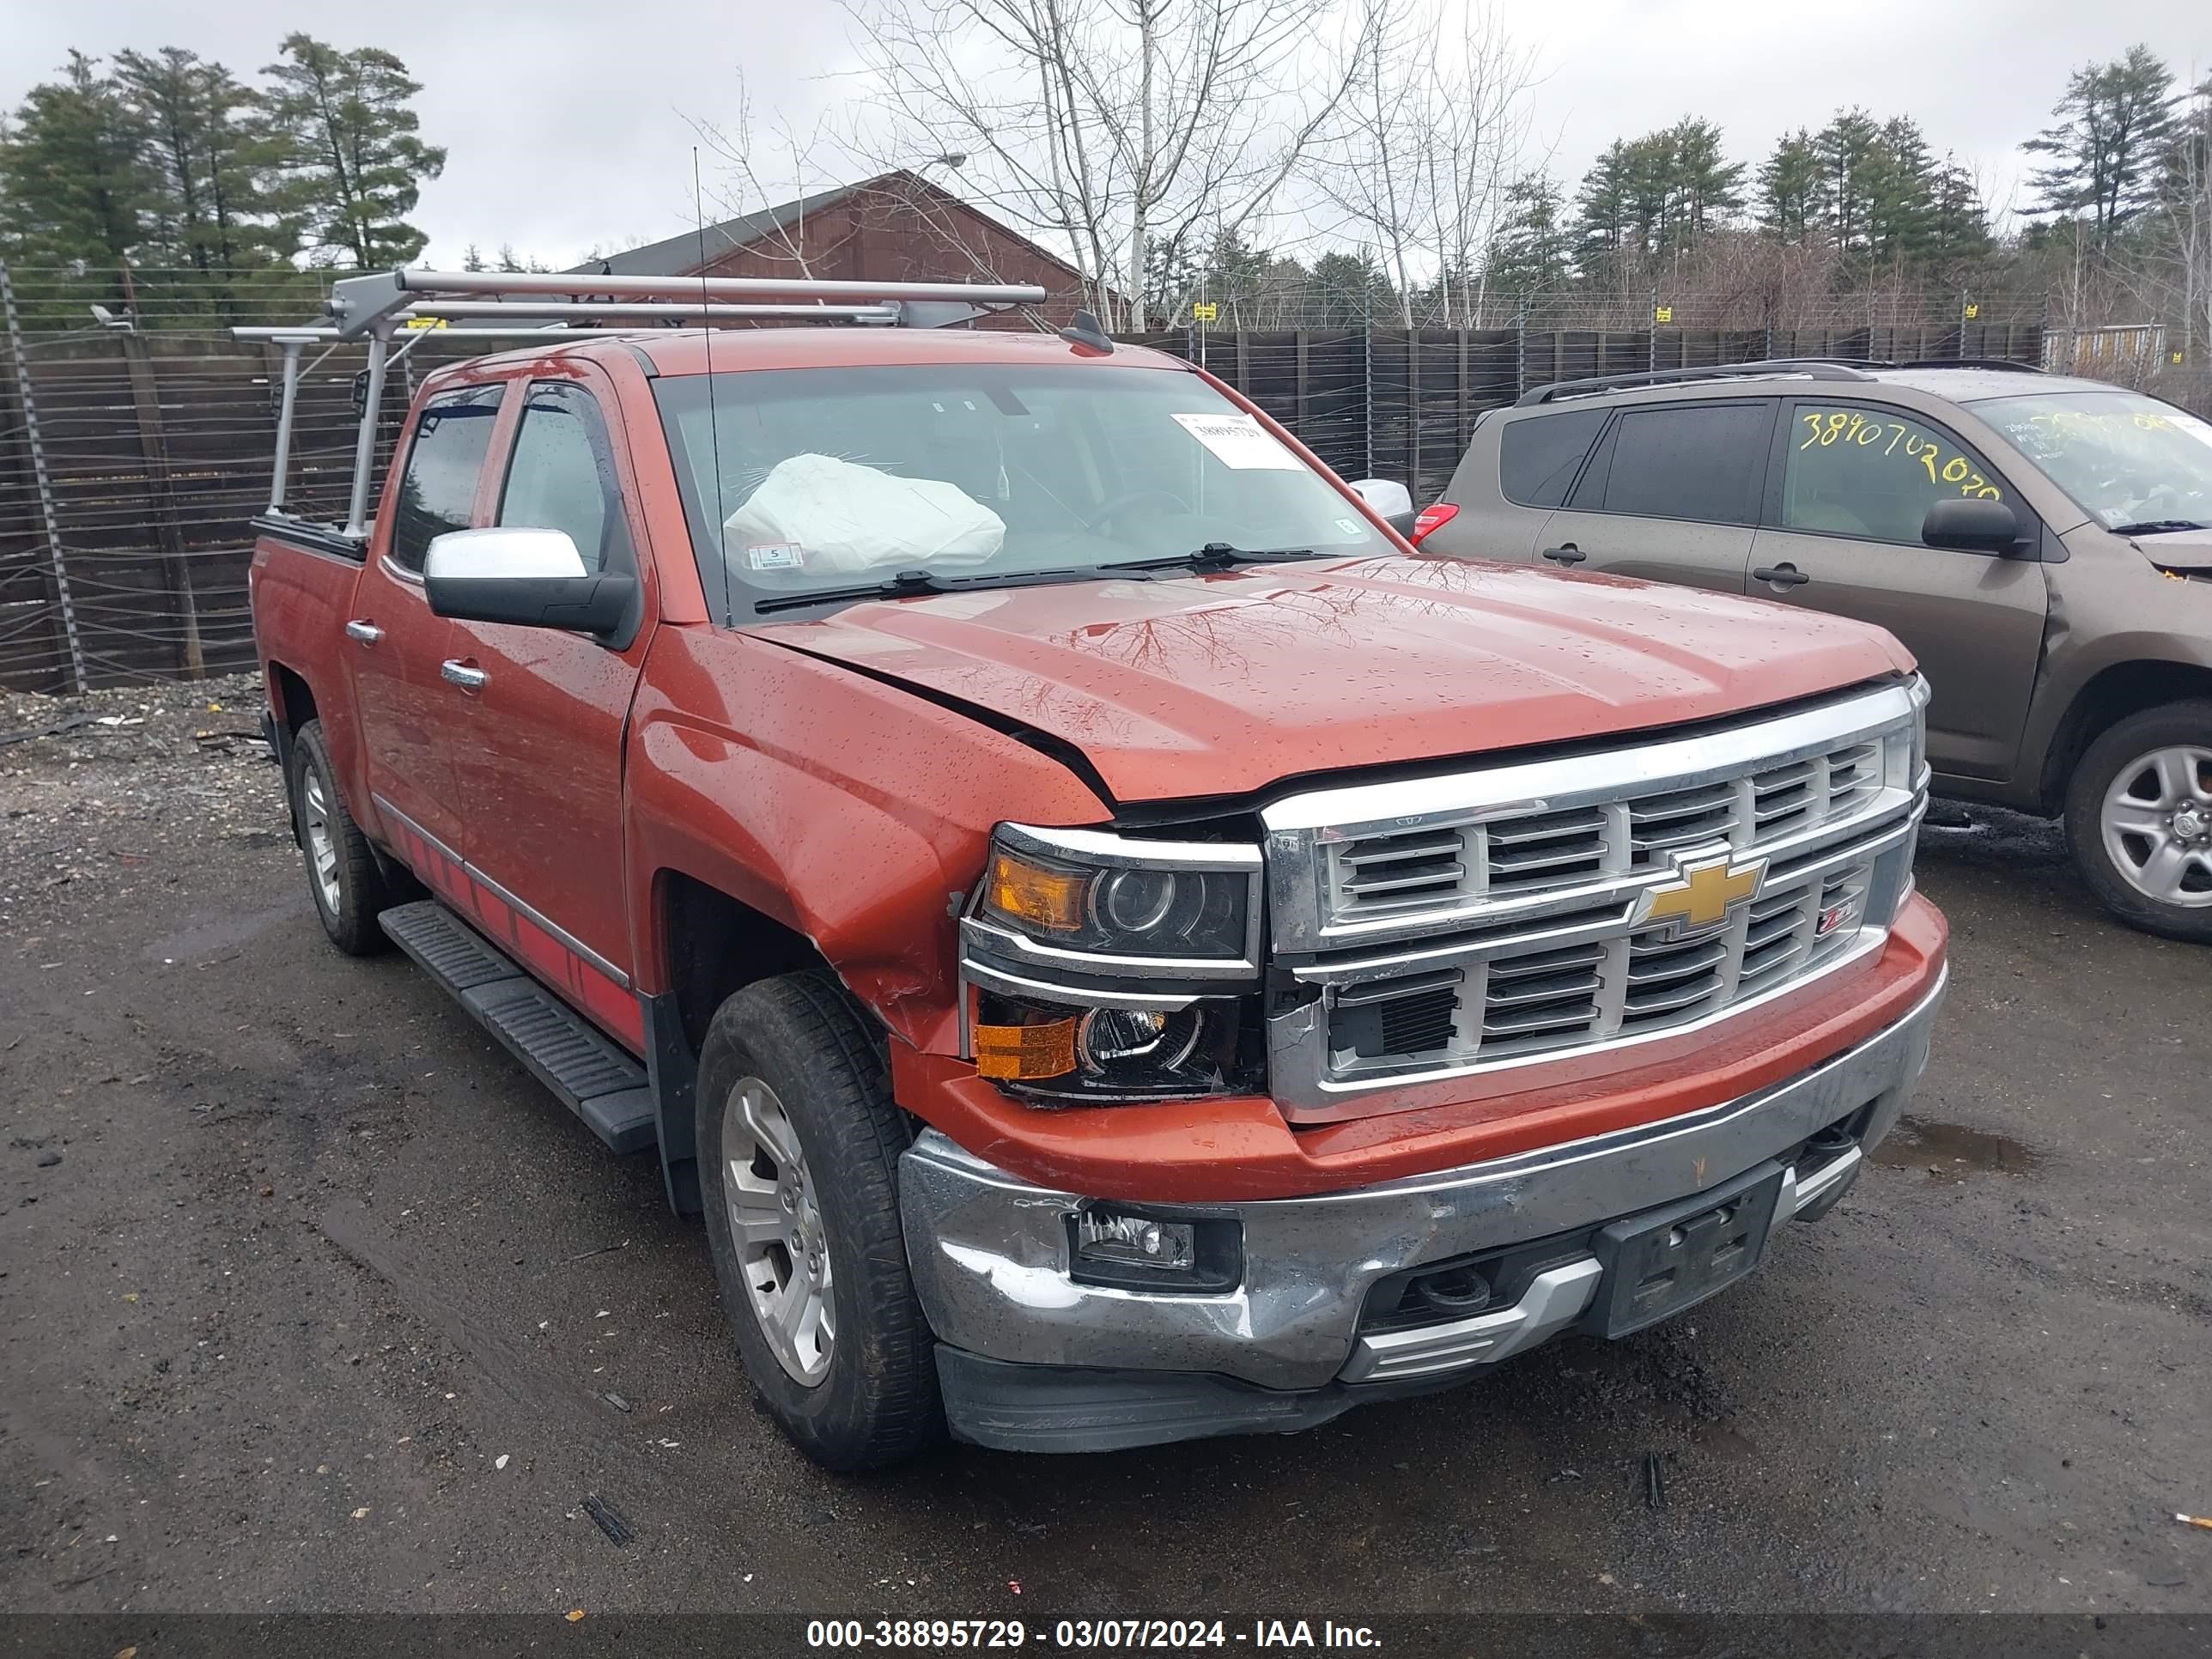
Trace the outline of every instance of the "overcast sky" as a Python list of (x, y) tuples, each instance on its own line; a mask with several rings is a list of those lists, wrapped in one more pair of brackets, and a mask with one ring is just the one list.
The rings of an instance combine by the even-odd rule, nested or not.
[[(73, 47), (101, 56), (124, 47), (187, 46), (246, 76), (273, 58), (283, 34), (300, 25), (342, 46), (378, 45), (399, 53), (422, 86), (422, 136), (450, 151), (444, 175), (425, 187), (416, 219), (431, 236), (430, 262), (456, 263), (465, 243), (503, 244), (565, 264), (594, 244), (661, 238), (691, 223), (691, 117), (733, 121), (741, 64), (758, 122), (780, 112), (804, 129), (853, 90), (848, 19), (828, 0), (701, 0), (653, 10), (592, 0), (351, 9), (331, 15), (261, 0), (226, 0), (222, 6), (131, 0), (67, 6), (54, 0), (0, 0), (0, 105), (10, 108)], [(1694, 113), (1721, 123), (1734, 156), (1757, 162), (1779, 134), (1850, 103), (1918, 118), (1934, 149), (1976, 163), (2002, 198), (2018, 177), (2017, 143), (2042, 123), (2071, 68), (2144, 40), (2183, 73), (2212, 70), (2212, 4), (2206, 0), (2019, 0), (1949, 5), (1923, 0), (1499, 0), (1510, 30), (1537, 52), (1545, 78), (1534, 95), (1535, 124), (1569, 185), (1605, 144)]]

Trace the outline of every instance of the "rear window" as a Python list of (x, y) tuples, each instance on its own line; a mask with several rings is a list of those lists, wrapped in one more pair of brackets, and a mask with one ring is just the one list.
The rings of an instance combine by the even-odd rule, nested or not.
[(1500, 480), (1502, 492), (1509, 501), (1528, 507), (1557, 507), (1564, 502), (1576, 475), (1603, 424), (1607, 412), (1601, 408), (1517, 419), (1506, 424), (1501, 436)]
[(505, 387), (493, 385), (441, 396), (426, 405), (419, 419), (397, 496), (388, 556), (403, 569), (422, 572), (430, 541), (439, 534), (469, 528), (478, 483)]
[[(1621, 416), (1607, 445), (1610, 463), (1595, 468), (1578, 494), (1577, 505), (1595, 505), (1606, 512), (1722, 523), (1753, 523), (1765, 473), (1772, 410), (1767, 403), (1738, 404), (1686, 404), (1628, 411)], [(1602, 491), (1597, 501), (1589, 501), (1594, 488)]]

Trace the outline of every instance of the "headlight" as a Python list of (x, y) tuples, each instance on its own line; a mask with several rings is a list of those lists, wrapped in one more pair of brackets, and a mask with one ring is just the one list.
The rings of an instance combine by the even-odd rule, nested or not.
[[(1140, 844), (1101, 835), (1090, 837), (1103, 845), (1082, 853), (1062, 845), (1048, 851), (1014, 826), (1003, 826), (994, 848), (981, 914), (1054, 949), (1110, 957), (1249, 962), (1257, 849), (1228, 849), (1251, 857), (1228, 868), (1206, 868), (1188, 860), (1180, 866)], [(1194, 850), (1210, 858), (1218, 850), (1201, 846)]]
[(1259, 990), (1261, 860), (1256, 845), (1154, 841), (1094, 830), (1057, 830), (1003, 823), (994, 835), (982, 881), (962, 922), (962, 963), (971, 1052), (981, 1073), (1032, 1097), (1086, 1101), (1162, 1099), (1217, 1091), (1240, 1078), (1241, 997)]

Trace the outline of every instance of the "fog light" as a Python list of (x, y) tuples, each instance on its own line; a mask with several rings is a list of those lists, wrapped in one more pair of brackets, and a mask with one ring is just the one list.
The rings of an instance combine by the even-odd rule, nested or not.
[(1222, 1292), (1232, 1290), (1242, 1281), (1242, 1222), (1233, 1214), (1211, 1215), (1148, 1211), (1145, 1208), (1092, 1201), (1067, 1217), (1070, 1273), (1076, 1282), (1154, 1292)]
[(1195, 1226), (1097, 1209), (1077, 1217), (1077, 1253), (1079, 1259), (1091, 1263), (1131, 1266), (1174, 1272), (1188, 1268), (1195, 1259)]

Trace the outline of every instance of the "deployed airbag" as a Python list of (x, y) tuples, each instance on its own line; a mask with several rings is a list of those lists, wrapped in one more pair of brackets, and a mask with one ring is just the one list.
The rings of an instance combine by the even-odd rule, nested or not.
[(739, 569), (749, 574), (781, 569), (851, 572), (981, 563), (999, 553), (1006, 527), (996, 514), (949, 482), (897, 476), (823, 453), (793, 455), (775, 465), (756, 491), (725, 520), (726, 554)]

